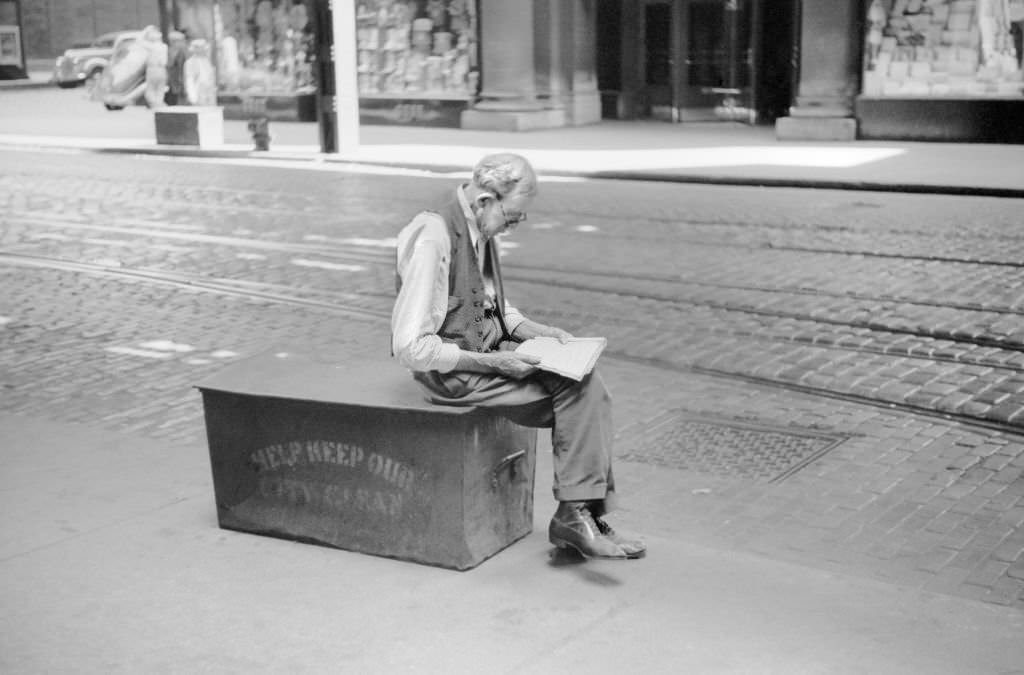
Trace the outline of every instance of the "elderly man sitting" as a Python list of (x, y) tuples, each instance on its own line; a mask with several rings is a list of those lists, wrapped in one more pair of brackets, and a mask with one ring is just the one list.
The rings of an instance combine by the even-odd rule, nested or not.
[(524, 426), (551, 428), (554, 457), (554, 495), (559, 504), (549, 525), (549, 541), (560, 549), (573, 549), (588, 557), (623, 559), (643, 557), (647, 549), (643, 542), (617, 534), (603, 517), (611, 510), (615, 495), (612, 461), (611, 398), (596, 371), (577, 381), (536, 368), (537, 359), (510, 350), (515, 344), (534, 337), (547, 336), (565, 340), (571, 337), (565, 330), (531, 321), (505, 301), (496, 237), (526, 220), (526, 212), (537, 192), (537, 176), (526, 158), (513, 154), (497, 154), (484, 157), (474, 168), (472, 182), (457, 187), (437, 209), (420, 212), (399, 233), (397, 253), (397, 296), (392, 317), (392, 350), (401, 363), (410, 370), (435, 404), (486, 407)]

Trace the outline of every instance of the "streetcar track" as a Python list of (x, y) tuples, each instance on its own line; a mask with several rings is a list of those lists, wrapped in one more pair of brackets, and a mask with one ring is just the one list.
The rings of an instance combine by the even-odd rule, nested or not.
[[(1011, 307), (989, 306), (971, 303), (960, 303), (913, 299), (892, 295), (873, 295), (851, 291), (840, 292), (791, 286), (776, 286), (772, 287), (697, 280), (673, 275), (645, 274), (622, 271), (618, 271), (614, 274), (562, 267), (559, 271), (563, 273), (584, 276), (606, 277), (612, 279), (622, 279), (688, 285), (720, 289), (792, 294), (816, 297), (830, 297), (840, 299), (875, 300), (886, 302), (955, 309), (965, 311), (974, 311), (1018, 315), (1024, 315), (1024, 310)], [(528, 270), (542, 273), (550, 271), (548, 267), (521, 264), (514, 262), (507, 262), (502, 265), (507, 270)], [(506, 272), (505, 276), (520, 281), (531, 282), (536, 280), (536, 276), (511, 275)], [(545, 280), (543, 284), (551, 284), (551, 280)]]
[[(823, 317), (805, 313), (746, 307), (710, 299), (680, 297), (683, 293), (661, 293), (650, 290), (608, 288), (600, 283), (566, 280), (544, 275), (549, 268), (533, 265), (521, 265), (511, 260), (506, 266), (506, 276), (509, 280), (536, 285), (619, 296), (694, 307), (705, 307), (719, 311), (871, 330), (923, 338), (948, 340), (960, 344), (1020, 351), (1022, 344), (1005, 338), (980, 335), (967, 335), (955, 330), (924, 330), (874, 321)], [(378, 250), (361, 250), (351, 247), (342, 248), (313, 244), (271, 241), (184, 231), (170, 231), (139, 227), (144, 221), (121, 221), (128, 227), (103, 225), (19, 216), (19, 223), (95, 231), (296, 254), (314, 255), (332, 260), (387, 266), (393, 265), (393, 253)], [(622, 272), (613, 273), (566, 269), (563, 274), (619, 282), (624, 278), (636, 281), (775, 294), (785, 294), (902, 304), (932, 308), (949, 308), (957, 311), (1022, 316), (1024, 312), (1017, 308), (919, 300), (889, 295), (873, 295), (862, 293), (839, 293), (808, 288), (767, 287), (688, 280), (676, 276)], [(218, 281), (218, 288), (225, 288), (229, 282)]]
[[(648, 237), (646, 241), (660, 239), (669, 240), (674, 244), (685, 244), (710, 248), (781, 251), (788, 252), (837, 255), (842, 256), (929, 262), (938, 262), (971, 265), (987, 265), (1016, 268), (1024, 267), (1024, 261), (1017, 261), (986, 259), (974, 257), (959, 257), (928, 254), (910, 255), (903, 253), (892, 253), (870, 249), (844, 248), (845, 249), (789, 245), (776, 243), (770, 241), (752, 242), (736, 242), (688, 237), (683, 235), (670, 237)], [(596, 235), (608, 239), (633, 239), (633, 237), (614, 234), (612, 235)]]
[[(0, 261), (8, 264), (86, 273), (139, 280), (291, 305), (317, 308), (344, 314), (354, 314), (381, 319), (390, 319), (390, 311), (368, 309), (352, 302), (359, 299), (370, 299), (390, 302), (393, 294), (372, 292), (347, 293), (331, 290), (241, 279), (215, 278), (192, 274), (140, 268), (115, 267), (98, 263), (71, 260), (0, 250)], [(938, 354), (912, 354), (870, 345), (845, 345), (838, 342), (820, 342), (804, 339), (796, 335), (788, 337), (745, 329), (723, 330), (711, 327), (707, 333), (781, 344), (794, 344), (809, 347), (941, 362), (982, 365), (1013, 371), (1024, 370), (1015, 366), (987, 361), (983, 358), (959, 360)], [(934, 340), (936, 334), (894, 330), (888, 327), (876, 326), (869, 330), (886, 334), (902, 334)], [(1005, 351), (1020, 351), (1007, 344), (974, 340), (957, 340), (957, 342), (979, 346), (989, 346)], [(734, 313), (774, 316), (793, 318), (792, 316), (725, 307), (712, 307)], [(811, 324), (859, 327), (854, 324), (815, 318), (802, 319)], [(665, 301), (679, 305), (678, 300)], [(304, 296), (317, 296), (319, 300)]]
[(859, 321), (836, 319), (786, 311), (737, 307), (728, 303), (711, 300), (694, 300), (650, 293), (638, 293), (628, 290), (610, 289), (566, 282), (554, 282), (550, 280), (539, 280), (529, 277), (518, 277), (506, 274), (507, 278), (520, 282), (532, 283), (549, 287), (554, 286), (564, 289), (605, 294), (695, 307), (704, 307), (725, 312), (746, 314), (783, 319), (789, 319), (829, 325), (868, 329), (874, 331), (900, 334), (924, 338), (949, 340), (958, 343), (1016, 351), (1024, 351), (1024, 343), (997, 338), (963, 336), (954, 331), (937, 330), (929, 331), (916, 330), (874, 321)]
[[(909, 255), (905, 253), (880, 251), (876, 249), (819, 247), (782, 244), (769, 241), (737, 242), (688, 236), (683, 234), (671, 236), (672, 243), (706, 247), (780, 251), (815, 254), (827, 254), (844, 256), (971, 265), (984, 265), (1013, 268), (1024, 268), (1024, 260), (1001, 260), (967, 256), (953, 256), (933, 254)], [(761, 224), (760, 229), (815, 233), (824, 232), (869, 236), (873, 234), (873, 230), (852, 228), (848, 226), (829, 226), (815, 223), (804, 225)], [(956, 233), (946, 233), (924, 232), (918, 229), (888, 230), (887, 235), (913, 235), (962, 241), (975, 241), (982, 239), (1019, 242), (1019, 238), (998, 233), (982, 233), (968, 238)], [(168, 199), (163, 201), (173, 201), (176, 207), (196, 207), (267, 213), (295, 213), (295, 207), (287, 207), (211, 204), (194, 204)], [(646, 217), (644, 221), (678, 228), (693, 227), (713, 227), (743, 230), (750, 226), (740, 222), (690, 221)], [(568, 212), (592, 219), (611, 219), (604, 213), (597, 214)], [(613, 234), (601, 233), (593, 236), (628, 239), (635, 238), (628, 234)], [(304, 207), (300, 211), (307, 215), (321, 212)], [(234, 191), (220, 191), (228, 195)]]
[[(909, 255), (905, 253), (892, 253), (868, 249), (844, 249), (777, 244), (770, 242), (731, 242), (687, 237), (685, 235), (672, 238), (673, 243), (695, 245), (704, 247), (835, 255), (849, 257), (872, 258), (883, 260), (901, 260), (911, 262), (918, 261), (928, 263), (934, 262), (972, 266), (988, 266), (1014, 268), (1024, 268), (1024, 260), (1018, 261), (987, 259), (976, 257), (932, 255), (933, 254)], [(52, 221), (46, 216), (16, 212), (7, 216), (11, 218), (17, 217), (18, 221), (53, 227), (65, 225), (81, 229), (101, 229), (110, 227), (55, 218)], [(174, 238), (175, 233), (168, 233), (160, 230), (131, 228), (129, 232), (145, 236), (158, 237), (164, 236)], [(228, 242), (218, 242), (214, 239), (208, 239), (209, 243), (226, 243), (230, 245), (243, 245), (250, 240), (239, 239)], [(618, 235), (595, 235), (605, 238), (631, 238)], [(189, 234), (181, 234), (177, 238), (188, 239)], [(109, 231), (123, 233), (127, 230), (111, 229)], [(286, 246), (303, 246), (300, 244), (280, 244)], [(221, 235), (200, 235), (207, 237), (217, 237)], [(271, 243), (265, 247), (273, 247)]]
[(0, 251), (0, 261), (10, 265), (40, 268), (91, 274), (149, 282), (164, 285), (200, 290), (226, 295), (269, 301), (289, 305), (316, 308), (347, 316), (382, 319), (390, 319), (390, 311), (381, 311), (360, 307), (356, 305), (324, 301), (255, 288), (239, 288), (236, 280), (205, 278), (192, 275), (117, 267), (93, 263), (50, 258)]
[[(360, 297), (389, 298), (387, 294), (373, 293), (354, 295), (314, 289), (302, 289), (286, 285), (244, 280), (200, 277), (190, 274), (106, 266), (99, 264), (0, 251), (0, 263), (11, 265), (89, 274), (165, 285), (325, 311), (345, 316), (384, 321), (390, 320), (390, 312), (362, 307), (350, 303), (312, 299), (284, 292), (290, 290), (344, 298)], [(606, 357), (616, 361), (676, 372), (688, 372), (746, 382), (870, 405), (887, 409), (899, 409), (967, 424), (1017, 433), (1019, 428), (1011, 424), (969, 414), (945, 412), (910, 404), (786, 380), (748, 374), (732, 370), (675, 361), (655, 356), (643, 356), (612, 348), (605, 352)], [(772, 336), (743, 335), (737, 332), (729, 334), (735, 337), (749, 337), (759, 340), (864, 353), (872, 353), (906, 359), (955, 362), (966, 365), (970, 362), (952, 360), (933, 355), (898, 354), (876, 350), (864, 346), (818, 345)], [(1019, 373), (1023, 369), (1004, 364), (984, 363), (983, 359), (972, 364)]]
[(890, 410), (897, 410), (980, 428), (984, 428), (1011, 434), (1016, 436), (1022, 433), (1019, 425), (977, 416), (965, 413), (947, 412), (908, 403), (875, 398), (850, 392), (841, 391), (732, 371), (689, 364), (682, 364), (655, 357), (640, 357), (607, 348), (602, 354), (613, 359), (642, 366), (681, 373), (691, 373), (791, 391)]

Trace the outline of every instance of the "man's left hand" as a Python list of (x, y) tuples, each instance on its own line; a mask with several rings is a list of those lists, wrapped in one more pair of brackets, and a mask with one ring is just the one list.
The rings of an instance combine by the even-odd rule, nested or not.
[(548, 327), (544, 335), (546, 337), (552, 337), (558, 339), (560, 343), (564, 344), (574, 337), (568, 332), (562, 329), (554, 327)]

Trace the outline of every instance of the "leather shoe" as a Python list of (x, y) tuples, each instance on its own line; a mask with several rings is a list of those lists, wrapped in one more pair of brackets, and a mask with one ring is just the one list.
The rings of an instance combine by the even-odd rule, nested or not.
[(594, 521), (600, 533), (619, 546), (625, 554), (628, 559), (635, 559), (645, 557), (647, 548), (645, 542), (639, 539), (629, 538), (619, 534), (606, 522), (600, 517), (595, 517)]
[(612, 559), (627, 559), (627, 553), (619, 544), (603, 534), (584, 502), (561, 502), (549, 525), (549, 542), (561, 549), (571, 548), (588, 557)]

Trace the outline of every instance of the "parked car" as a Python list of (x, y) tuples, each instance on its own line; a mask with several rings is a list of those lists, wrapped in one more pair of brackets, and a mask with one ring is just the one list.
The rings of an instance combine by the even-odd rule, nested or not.
[(54, 80), (61, 88), (71, 88), (96, 79), (101, 74), (115, 52), (138, 39), (143, 32), (137, 30), (112, 32), (101, 35), (87, 45), (73, 47), (65, 51), (63, 55), (56, 59), (54, 70)]

